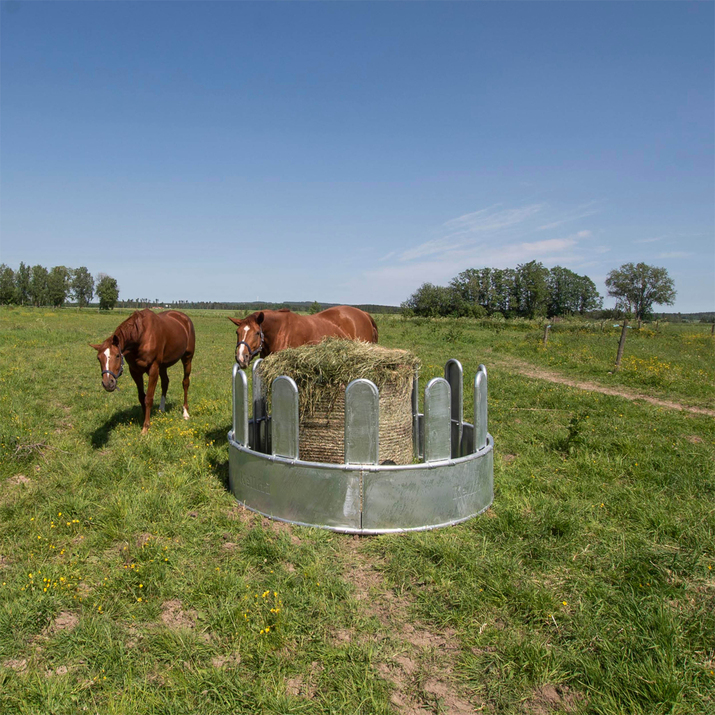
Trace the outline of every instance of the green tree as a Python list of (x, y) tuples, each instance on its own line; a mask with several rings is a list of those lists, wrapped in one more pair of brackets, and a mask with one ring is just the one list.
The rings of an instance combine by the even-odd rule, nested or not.
[(15, 275), (13, 270), (5, 264), (0, 264), (0, 303), (5, 305), (13, 303), (15, 298)]
[(312, 315), (321, 311), (321, 306), (319, 302), (315, 301), (309, 306), (308, 312)]
[(70, 292), (72, 275), (71, 270), (63, 266), (55, 266), (50, 271), (47, 282), (49, 303), (53, 306), (58, 307), (62, 307)]
[(73, 295), (76, 300), (79, 307), (85, 307), (91, 300), (94, 294), (94, 280), (86, 267), (81, 267), (73, 271), (71, 286)]
[(598, 309), (602, 304), (602, 300), (592, 280), (586, 276), (581, 276), (570, 270), (557, 265), (550, 270), (547, 280), (548, 292), (548, 316), (555, 316), (569, 315), (577, 313), (582, 314), (589, 311)]
[(676, 294), (673, 280), (669, 276), (666, 269), (652, 266), (642, 263), (635, 264), (627, 263), (609, 273), (605, 282), (608, 289), (608, 295), (617, 299), (617, 306), (633, 314), (636, 319), (641, 320), (647, 318), (651, 312), (653, 304), (662, 304), (673, 305)]
[(16, 287), (15, 303), (22, 305), (30, 304), (30, 268), (22, 262), (21, 262), (15, 276), (15, 289)]
[(33, 305), (37, 307), (48, 304), (48, 273), (46, 268), (38, 264), (32, 267), (30, 273), (30, 297)]
[(522, 317), (532, 318), (546, 314), (548, 305), (548, 294), (547, 278), (549, 273), (542, 263), (534, 261), (518, 265), (516, 269), (516, 276), (515, 285), (518, 302), (518, 312)]
[(114, 308), (118, 299), (119, 291), (116, 279), (102, 273), (97, 276), (97, 285), (96, 292), (99, 299), (99, 310), (110, 310)]

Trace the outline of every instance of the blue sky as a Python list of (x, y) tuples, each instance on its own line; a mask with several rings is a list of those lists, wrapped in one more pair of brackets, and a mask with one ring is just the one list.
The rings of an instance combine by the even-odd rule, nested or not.
[(607, 272), (631, 260), (667, 267), (679, 293), (673, 311), (715, 310), (714, 2), (396, 2), (20, 2), (0, 4), (0, 262), (81, 266), (116, 277), (123, 298), (247, 301), (318, 300), (328, 302), (400, 304), (425, 281), (443, 285), (467, 267), (509, 267), (534, 259), (591, 276), (604, 296)]

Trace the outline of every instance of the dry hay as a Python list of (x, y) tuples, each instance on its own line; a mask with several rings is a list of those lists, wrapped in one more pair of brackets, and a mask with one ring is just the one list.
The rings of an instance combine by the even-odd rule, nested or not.
[(301, 460), (335, 463), (344, 462), (344, 390), (351, 381), (360, 378), (371, 380), (379, 389), (380, 425), (379, 435), (380, 449), (379, 462), (391, 461), (398, 465), (412, 462), (412, 421), (411, 398), (413, 377), (419, 366), (419, 359), (408, 351), (385, 348), (372, 343), (334, 338), (328, 338), (316, 345), (308, 345), (284, 350), (269, 356), (260, 364), (259, 374), (268, 389), (276, 377), (287, 374), (295, 381), (299, 391), (299, 447)]

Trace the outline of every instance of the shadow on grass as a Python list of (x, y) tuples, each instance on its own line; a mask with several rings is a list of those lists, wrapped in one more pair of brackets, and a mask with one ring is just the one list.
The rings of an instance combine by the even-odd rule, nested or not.
[(229, 484), (229, 460), (218, 462), (211, 464), (211, 472), (223, 486), (226, 491), (230, 491)]
[(137, 432), (140, 432), (144, 416), (144, 412), (138, 404), (136, 407), (126, 408), (116, 413), (102, 425), (95, 430), (91, 435), (91, 444), (94, 449), (99, 449), (106, 446), (112, 431), (119, 425), (127, 424), (133, 420), (137, 427)]
[(232, 424), (228, 424), (224, 427), (220, 427), (209, 431), (204, 434), (208, 442), (212, 442), (216, 445), (228, 445), (228, 433), (232, 428)]
[[(232, 428), (232, 424), (230, 424), (210, 430), (205, 433), (206, 440), (215, 446), (222, 447), (228, 445), (228, 433)], [(226, 491), (229, 491), (229, 460), (222, 460), (224, 461), (211, 462), (211, 472), (223, 486)]]

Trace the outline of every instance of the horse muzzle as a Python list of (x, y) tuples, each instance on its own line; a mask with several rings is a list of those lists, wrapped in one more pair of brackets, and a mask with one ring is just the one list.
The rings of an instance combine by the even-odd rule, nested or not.
[(116, 390), (117, 386), (117, 381), (112, 376), (106, 379), (102, 379), (102, 386), (106, 392), (112, 392)]

